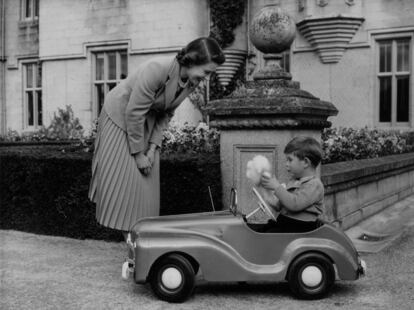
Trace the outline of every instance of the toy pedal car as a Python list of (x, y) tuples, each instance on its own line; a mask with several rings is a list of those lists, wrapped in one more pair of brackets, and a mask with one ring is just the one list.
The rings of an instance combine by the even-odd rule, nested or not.
[[(127, 279), (132, 272), (135, 282), (141, 284), (149, 282), (153, 291), (160, 299), (170, 302), (183, 302), (190, 296), (195, 286), (196, 277), (209, 282), (245, 282), (266, 281), (275, 282), (287, 280), (292, 291), (297, 297), (305, 299), (314, 299), (322, 297), (329, 292), (336, 278), (344, 280), (355, 280), (365, 273), (365, 263), (359, 256), (351, 241), (342, 231), (327, 223), (322, 222), (316, 230), (304, 233), (261, 233), (257, 231), (257, 225), (248, 224), (246, 217), (237, 210), (237, 192), (232, 188), (230, 209), (223, 211), (144, 218), (138, 221), (129, 232), (127, 243), (134, 255), (124, 263), (122, 270), (123, 277)], [(254, 192), (259, 200), (259, 208), (271, 216), (271, 212), (258, 193)]]

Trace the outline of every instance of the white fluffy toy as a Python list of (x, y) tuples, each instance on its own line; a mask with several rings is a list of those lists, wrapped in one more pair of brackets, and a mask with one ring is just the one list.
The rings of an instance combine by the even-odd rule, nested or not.
[(246, 174), (247, 178), (251, 180), (255, 186), (259, 185), (262, 173), (266, 172), (270, 174), (271, 174), (271, 170), (272, 168), (270, 163), (268, 159), (264, 156), (260, 155), (256, 155), (252, 160), (248, 161), (247, 166)]
[(257, 188), (267, 203), (272, 206), (275, 206), (278, 200), (275, 195), (271, 191), (264, 188), (260, 185), (261, 174), (268, 174), (269, 178), (272, 174), (271, 171), (272, 167), (268, 159), (264, 156), (260, 155), (256, 155), (252, 160), (248, 161), (247, 166), (246, 175), (248, 179), (252, 181), (252, 182)]

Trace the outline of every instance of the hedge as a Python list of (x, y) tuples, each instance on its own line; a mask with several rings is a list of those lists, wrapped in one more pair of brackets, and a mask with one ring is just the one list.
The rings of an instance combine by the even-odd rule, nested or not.
[[(98, 224), (95, 219), (95, 206), (87, 198), (89, 182), (91, 175), (91, 153), (79, 152), (72, 146), (60, 147), (53, 146), (33, 147), (0, 147), (0, 229), (12, 229), (41, 234), (70, 237), (81, 239), (89, 238), (118, 241), (123, 239), (119, 231), (106, 228)], [(215, 206), (221, 209), (221, 180), (219, 158), (211, 155), (195, 157), (177, 157), (161, 158), (161, 215), (208, 211), (212, 208), (207, 184), (211, 186)]]

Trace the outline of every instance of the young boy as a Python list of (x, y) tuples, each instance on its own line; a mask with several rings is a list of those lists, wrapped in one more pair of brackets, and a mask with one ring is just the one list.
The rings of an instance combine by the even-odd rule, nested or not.
[(261, 183), (263, 187), (273, 192), (278, 201), (273, 207), (280, 212), (276, 221), (270, 220), (264, 229), (265, 232), (304, 232), (313, 230), (317, 228), (319, 223), (318, 219), (323, 215), (324, 209), (323, 201), (324, 195), (324, 187), (321, 181), (316, 175), (316, 169), (322, 158), (322, 150), (320, 144), (314, 138), (308, 137), (296, 137), (286, 145), (284, 151), (286, 158), (286, 170), (292, 175), (292, 180), (284, 188), (275, 177), (266, 172), (262, 174)]

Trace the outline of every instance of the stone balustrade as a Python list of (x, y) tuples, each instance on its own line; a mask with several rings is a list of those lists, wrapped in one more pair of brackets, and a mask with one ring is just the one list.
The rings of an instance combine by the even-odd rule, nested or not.
[(322, 165), (321, 177), (325, 187), (325, 197), (326, 219), (340, 227), (346, 229), (382, 210), (392, 204), (414, 193), (414, 153), (406, 153), (408, 154), (395, 155), (372, 159), (359, 160)]

